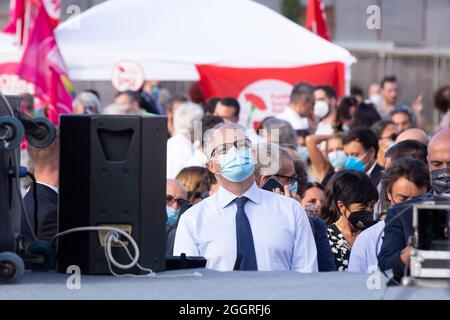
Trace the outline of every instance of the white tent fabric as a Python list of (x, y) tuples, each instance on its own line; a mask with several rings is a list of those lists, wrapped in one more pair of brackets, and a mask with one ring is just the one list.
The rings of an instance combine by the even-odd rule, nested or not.
[(211, 64), (235, 67), (286, 67), (338, 61), (343, 62), (348, 66), (357, 60), (348, 51), (319, 37), (261, 4), (248, 0), (109, 0), (92, 8), (60, 25), (56, 31), (57, 40), (69, 71), (69, 77), (74, 80), (110, 80), (113, 67), (123, 60), (133, 60), (142, 66), (146, 80), (198, 80), (199, 76), (195, 68), (195, 64)]
[(15, 45), (15, 37), (12, 35), (6, 33), (0, 32), (0, 64), (2, 63), (19, 62), (21, 58), (22, 53), (22, 49), (19, 46)]

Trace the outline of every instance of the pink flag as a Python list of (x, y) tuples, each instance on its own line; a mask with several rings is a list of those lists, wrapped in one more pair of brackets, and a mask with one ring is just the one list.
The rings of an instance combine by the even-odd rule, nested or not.
[(44, 6), (41, 5), (38, 10), (30, 37), (23, 54), (21, 62), (18, 68), (18, 73), (21, 78), (34, 84), (35, 86), (35, 95), (47, 104), (47, 113), (49, 118), (53, 123), (58, 124), (60, 114), (68, 113), (72, 113), (72, 97), (69, 92), (71, 84), (67, 76), (67, 71), (64, 62), (57, 45), (53, 31), (53, 27)]
[(10, 7), (10, 15), (8, 24), (3, 31), (4, 32), (12, 34), (18, 34), (18, 38), (19, 36), (21, 42), (23, 33), (24, 25), (26, 1), (24, 0), (11, 0)]
[(34, 24), (38, 9), (43, 6), (47, 12), (49, 20), (53, 29), (59, 24), (61, 12), (61, 8), (59, 0), (11, 0), (9, 19), (8, 24), (3, 31), (4, 32), (16, 35), (19, 43), (23, 46), (28, 40), (31, 28)]

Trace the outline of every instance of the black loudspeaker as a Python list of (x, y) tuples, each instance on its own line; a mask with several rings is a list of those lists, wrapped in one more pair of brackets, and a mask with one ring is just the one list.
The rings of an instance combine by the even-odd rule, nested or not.
[[(0, 148), (0, 252), (7, 251), (11, 251), (15, 252), (17, 249), (17, 238), (20, 233), (21, 210), (19, 203), (19, 196), (15, 188), (14, 165), (14, 157), (20, 161), (20, 148), (18, 147), (14, 149), (8, 149)], [(20, 98), (17, 96), (7, 96), (6, 98), (13, 110), (14, 113), (20, 110)], [(10, 116), (7, 106), (4, 101), (0, 97), (0, 117), (6, 116)], [(3, 134), (0, 129), (0, 136)], [(0, 141), (0, 145), (5, 142)]]
[[(140, 251), (139, 265), (157, 272), (165, 269), (165, 253), (166, 241), (165, 230), (166, 212), (165, 208), (166, 186), (166, 157), (167, 117), (94, 115), (65, 115), (60, 118), (60, 155), (59, 216), (58, 231), (61, 232), (69, 229), (88, 226), (110, 226), (119, 228), (130, 234), (136, 241)], [(57, 261), (58, 271), (65, 273), (69, 266), (77, 265), (83, 274), (110, 274), (105, 255), (104, 241), (105, 231), (75, 232), (58, 238)], [(131, 259), (122, 247), (112, 247), (112, 255), (120, 264), (129, 264)], [(111, 266), (116, 273), (142, 273), (137, 267), (127, 270), (121, 270)], [(132, 245), (122, 238), (133, 256), (134, 252)]]

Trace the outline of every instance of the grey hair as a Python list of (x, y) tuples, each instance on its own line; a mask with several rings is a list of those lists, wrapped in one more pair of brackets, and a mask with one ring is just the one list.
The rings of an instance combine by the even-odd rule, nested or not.
[(174, 129), (175, 133), (186, 134), (184, 135), (189, 135), (193, 134), (195, 126), (195, 122), (201, 120), (204, 114), (203, 109), (200, 105), (190, 102), (181, 104), (175, 111), (174, 114)]
[[(271, 118), (264, 121), (262, 129), (267, 131), (264, 133), (271, 137), (271, 143), (276, 143), (283, 147), (297, 148), (298, 143), (297, 140), (297, 135), (293, 127), (288, 121), (280, 119), (275, 118)], [(276, 133), (278, 133), (278, 139), (274, 139), (274, 135), (276, 138)]]
[(286, 148), (284, 148), (277, 144), (264, 142), (260, 143), (253, 148), (253, 154), (256, 161), (255, 175), (257, 180), (262, 176), (268, 176), (277, 174), (281, 168), (281, 160), (285, 158), (292, 160), (291, 154), (289, 152)]
[(81, 104), (84, 108), (89, 107), (93, 108), (97, 113), (100, 113), (101, 103), (97, 96), (90, 92), (84, 92), (86, 91), (79, 93), (76, 97), (74, 101), (74, 105), (76, 105)]
[(244, 127), (236, 123), (226, 122), (221, 122), (223, 123), (219, 123), (212, 128), (206, 131), (203, 136), (203, 148), (206, 153), (207, 157), (210, 158), (210, 154), (212, 153), (211, 142), (211, 141), (214, 136), (215, 132), (222, 129), (223, 128), (236, 129), (234, 130), (241, 131), (246, 137), (245, 129)]

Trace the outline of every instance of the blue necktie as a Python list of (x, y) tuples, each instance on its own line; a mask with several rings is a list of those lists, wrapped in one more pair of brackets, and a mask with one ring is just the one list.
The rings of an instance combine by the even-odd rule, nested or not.
[(235, 201), (237, 205), (236, 222), (237, 249), (237, 254), (239, 258), (239, 254), (242, 259), (241, 261), (240, 270), (257, 270), (257, 264), (255, 250), (252, 233), (251, 227), (248, 219), (244, 209), (245, 204), (249, 198), (243, 197), (240, 198), (236, 198)]

